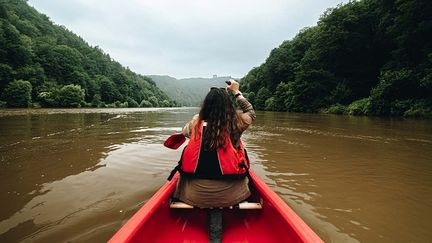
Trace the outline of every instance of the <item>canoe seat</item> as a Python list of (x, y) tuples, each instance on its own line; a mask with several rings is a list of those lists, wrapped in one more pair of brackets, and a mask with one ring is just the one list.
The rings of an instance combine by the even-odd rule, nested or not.
[[(245, 201), (238, 204), (226, 208), (233, 209), (249, 210), (254, 209), (262, 209), (262, 207), (261, 203), (254, 202), (249, 202)], [(195, 207), (193, 206), (181, 201), (172, 201), (170, 204), (170, 208), (177, 209), (191, 209)]]

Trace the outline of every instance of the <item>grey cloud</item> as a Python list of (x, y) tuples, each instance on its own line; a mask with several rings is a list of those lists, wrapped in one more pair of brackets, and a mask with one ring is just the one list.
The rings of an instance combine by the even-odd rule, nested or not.
[(124, 65), (139, 73), (146, 74), (167, 74), (178, 78), (199, 76), (208, 77), (213, 74), (243, 77), (251, 68), (264, 62), (270, 51), (286, 40), (291, 38), (303, 27), (314, 25), (326, 8), (335, 6), (342, 1), (328, 0), (322, 1), (302, 0), (281, 1), (283, 0), (255, 1), (239, 0), (235, 1), (189, 0), (182, 1), (152, 0), (143, 1), (139, 0), (120, 1), (110, 0), (74, 0), (62, 1), (30, 0), (29, 3), (50, 17), (55, 23), (63, 25), (82, 37), (92, 45), (98, 45), (112, 57)]

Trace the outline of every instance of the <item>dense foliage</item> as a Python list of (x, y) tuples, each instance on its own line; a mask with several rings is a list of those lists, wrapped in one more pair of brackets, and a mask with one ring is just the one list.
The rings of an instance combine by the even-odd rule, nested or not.
[(317, 26), (303, 29), (291, 40), (283, 42), (279, 47), (272, 50), (264, 64), (251, 70), (241, 81), (242, 88), (258, 109), (301, 112), (314, 112), (321, 111), (340, 114), (347, 113), (355, 115), (427, 116), (432, 116), (432, 3), (427, 0), (361, 0), (348, 3), (326, 11), (319, 20)]
[(32, 101), (34, 106), (40, 105), (46, 107), (78, 107), (86, 106), (101, 107), (108, 106), (135, 107), (142, 103), (148, 106), (172, 106), (176, 104), (160, 90), (150, 78), (135, 73), (128, 69), (123, 67), (98, 47), (91, 47), (81, 38), (68, 30), (63, 26), (54, 25), (47, 16), (39, 13), (23, 0), (1, 0), (0, 8), (0, 94), (2, 94), (0, 103), (12, 107), (28, 107)]
[(9, 83), (4, 90), (2, 98), (7, 101), (8, 106), (13, 107), (29, 107), (31, 104), (32, 99), (31, 98), (32, 85), (27, 81), (20, 80), (16, 80)]

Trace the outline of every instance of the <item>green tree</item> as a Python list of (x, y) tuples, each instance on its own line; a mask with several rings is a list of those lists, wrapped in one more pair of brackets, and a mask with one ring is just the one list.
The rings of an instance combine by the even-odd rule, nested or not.
[(140, 104), (140, 107), (153, 107), (152, 103), (147, 100), (142, 100)]
[(91, 101), (96, 94), (100, 96), (100, 89), (99, 85), (101, 85), (94, 79), (88, 78), (90, 79), (86, 80), (86, 84), (85, 87), (87, 87), (86, 92), (86, 101)]
[(268, 98), (265, 102), (265, 110), (270, 110), (268, 111), (276, 110), (275, 103), (275, 97), (272, 97)]
[(16, 79), (28, 80), (32, 85), (32, 99), (36, 99), (38, 95), (38, 94), (44, 87), (45, 81), (46, 79), (44, 71), (42, 67), (37, 63), (36, 64), (24, 66), (17, 69), (16, 68), (15, 75)]
[(255, 100), (256, 96), (255, 92), (251, 91), (247, 93), (245, 93), (245, 95), (246, 97), (250, 103), (255, 104)]
[(40, 103), (43, 107), (59, 107), (59, 90), (55, 88), (56, 89), (52, 89), (49, 91), (43, 91), (38, 94), (38, 99)]
[(355, 101), (348, 106), (347, 110), (348, 114), (353, 115), (367, 115), (370, 104), (370, 98), (366, 98), (362, 99)]
[(152, 107), (159, 107), (159, 102), (155, 96), (150, 96), (148, 99), (148, 100), (152, 105)]
[(0, 46), (2, 47), (0, 53), (0, 59), (3, 64), (7, 60), (7, 64), (14, 68), (17, 68), (32, 63), (32, 52), (28, 42), (25, 37), (21, 35), (14, 25), (7, 21), (0, 20)]
[(59, 94), (59, 104), (63, 107), (80, 107), (81, 104), (84, 100), (85, 91), (78, 85), (70, 84), (71, 85), (66, 85), (61, 88)]
[(168, 107), (172, 106), (170, 102), (166, 99), (165, 99), (160, 103), (161, 107)]
[(127, 97), (126, 102), (128, 103), (128, 107), (139, 107), (139, 105), (135, 100), (130, 97)]
[(107, 103), (112, 103), (121, 99), (121, 95), (120, 93), (113, 82), (108, 78), (104, 76), (100, 76), (98, 77), (100, 84), (100, 93), (102, 101), (106, 102)]
[(258, 92), (255, 99), (255, 104), (254, 104), (258, 109), (263, 110), (265, 109), (265, 101), (269, 98), (271, 97), (271, 93), (266, 87), (262, 87)]
[(77, 83), (76, 77), (81, 75), (74, 72), (79, 72), (81, 68), (82, 56), (75, 48), (70, 47), (66, 45), (59, 45), (48, 50), (47, 55), (45, 58), (44, 67), (49, 77), (56, 80), (60, 84)]
[(288, 98), (289, 90), (289, 85), (283, 82), (280, 82), (277, 87), (274, 98), (274, 110), (279, 111), (286, 111), (286, 107), (285, 104), (289, 97)]
[(285, 93), (285, 104), (286, 108), (290, 111), (301, 112), (314, 112), (323, 107), (327, 105), (325, 98), (328, 94), (328, 87), (332, 85), (334, 79), (332, 75), (328, 72), (323, 70), (310, 70), (306, 71), (301, 71), (297, 76), (295, 81), (288, 84), (288, 92)]
[(376, 87), (372, 89), (371, 93), (370, 108), (370, 113), (375, 114), (390, 115), (391, 111), (391, 103), (397, 99), (406, 99), (415, 95), (417, 88), (418, 83), (412, 82), (413, 76), (412, 71), (405, 69), (395, 71), (384, 71), (380, 77), (380, 81)]
[(92, 107), (100, 107), (101, 105), (101, 96), (99, 94), (95, 94), (92, 99), (91, 103)]
[(12, 68), (7, 64), (0, 63), (0, 92), (3, 91), (3, 90), (9, 82), (13, 81), (14, 77), (14, 72)]
[(28, 107), (30, 106), (32, 101), (31, 97), (32, 87), (29, 81), (20, 80), (16, 80), (9, 83), (4, 90), (3, 93), (2, 97), (4, 101), (6, 101), (8, 107)]

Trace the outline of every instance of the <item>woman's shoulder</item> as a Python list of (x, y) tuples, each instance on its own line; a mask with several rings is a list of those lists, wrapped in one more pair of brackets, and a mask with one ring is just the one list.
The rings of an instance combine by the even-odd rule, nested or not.
[(196, 114), (196, 116), (195, 114), (190, 122), (191, 129), (192, 128), (194, 127), (198, 124), (199, 120), (199, 114)]
[(191, 121), (192, 125), (196, 125), (198, 123), (199, 119), (199, 114), (195, 114), (197, 115), (194, 115)]
[(199, 115), (197, 114), (193, 116), (192, 120), (187, 123), (184, 127), (182, 131), (183, 135), (187, 136), (185, 137), (190, 137), (190, 136), (192, 133), (192, 131), (196, 124), (199, 119)]

